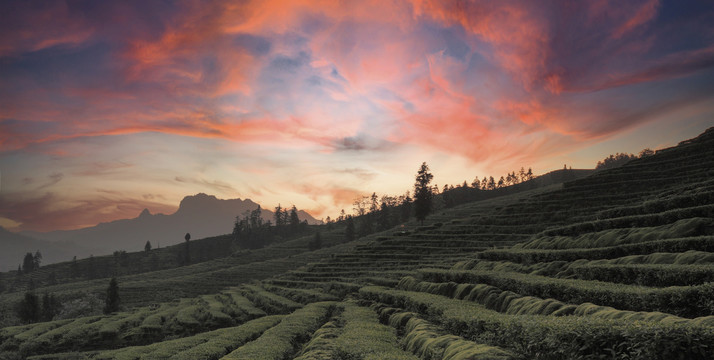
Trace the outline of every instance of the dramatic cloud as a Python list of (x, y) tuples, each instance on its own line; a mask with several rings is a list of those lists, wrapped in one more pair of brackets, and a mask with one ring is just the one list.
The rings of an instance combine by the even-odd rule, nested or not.
[[(316, 216), (334, 215), (364, 193), (401, 193), (412, 185), (412, 174), (423, 160), (434, 163), (439, 183), (459, 183), (476, 175), (498, 174), (526, 165), (543, 172), (559, 167), (566, 159), (575, 166), (590, 167), (606, 153), (592, 153), (599, 143), (615, 139), (628, 146), (651, 146), (636, 134), (659, 128), (658, 143), (672, 144), (713, 124), (710, 105), (714, 95), (714, 5), (707, 2), (660, 0), (570, 2), (401, 0), (397, 1), (188, 1), (176, 2), (21, 1), (0, 4), (0, 169), (3, 173), (0, 220), (21, 229), (72, 228), (123, 216), (151, 204), (153, 212), (173, 209), (184, 195), (205, 192), (225, 197), (250, 197), (268, 207), (287, 202), (316, 212)], [(612, 152), (640, 150), (620, 147)], [(45, 214), (63, 219), (46, 220)]]

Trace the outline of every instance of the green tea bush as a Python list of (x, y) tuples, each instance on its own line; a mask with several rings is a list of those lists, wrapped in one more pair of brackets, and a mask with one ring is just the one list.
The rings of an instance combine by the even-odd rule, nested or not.
[[(493, 360), (514, 358), (513, 354), (497, 347), (472, 342), (455, 335), (443, 334), (443, 330), (425, 320), (418, 318), (415, 313), (407, 312), (392, 315), (392, 317), (398, 317), (398, 321), (390, 321), (390, 324), (405, 324), (399, 328), (405, 333), (403, 341), (407, 350), (411, 351), (423, 359), (436, 359), (449, 360), (464, 359), (479, 360), (484, 359)], [(400, 315), (405, 313), (405, 317)]]
[(662, 288), (650, 288), (630, 285), (606, 283), (605, 282), (569, 279), (559, 279), (540, 276), (515, 273), (501, 273), (489, 271), (453, 271), (438, 269), (423, 269), (418, 272), (427, 280), (438, 282), (445, 282), (450, 281), (460, 283), (470, 282), (487, 284), (523, 295), (530, 295), (543, 298), (553, 298), (568, 303), (578, 304), (585, 302), (591, 302), (624, 310), (643, 311), (659, 311), (689, 318), (714, 315), (714, 282), (696, 286), (685, 286)]
[(669, 239), (599, 248), (585, 249), (580, 248), (557, 250), (535, 249), (523, 249), (517, 248), (509, 249), (487, 250), (476, 254), (477, 259), (495, 261), (509, 261), (526, 265), (557, 261), (565, 261), (569, 262), (581, 259), (613, 259), (628, 256), (650, 254), (658, 252), (670, 252), (675, 253), (693, 250), (705, 252), (714, 252), (714, 236), (700, 236), (696, 237)]
[(599, 358), (622, 359), (710, 359), (714, 357), (714, 327), (686, 324), (638, 321), (634, 322), (579, 316), (553, 317), (547, 316), (500, 314), (473, 302), (451, 299), (442, 296), (376, 287), (363, 287), (358, 294), (362, 299), (386, 304), (415, 312), (436, 323), (452, 334), (458, 334), (471, 341), (500, 347), (508, 350), (525, 359), (570, 360)]
[[(687, 218), (673, 223), (659, 226), (644, 227), (628, 226), (621, 228), (598, 230), (591, 232), (577, 231), (581, 235), (574, 236), (560, 235), (551, 235), (551, 231), (556, 233), (560, 230), (547, 230), (544, 234), (526, 243), (520, 244), (520, 248), (547, 249), (596, 248), (666, 239), (688, 237), (702, 235), (704, 228), (712, 225), (712, 220), (707, 218)], [(583, 225), (571, 225), (575, 226), (585, 226)]]
[(286, 316), (279, 324), (264, 332), (259, 338), (240, 347), (227, 355), (222, 359), (281, 360), (287, 358), (296, 353), (300, 345), (309, 340), (313, 332), (322, 326), (330, 317), (335, 306), (335, 302), (321, 302), (307, 305)]
[(267, 291), (260, 286), (252, 285), (244, 285), (242, 288), (242, 294), (249, 299), (259, 308), (260, 308), (269, 314), (282, 314), (289, 313), (303, 306), (302, 305), (294, 301)]
[(568, 269), (568, 273), (573, 274), (576, 278), (586, 280), (598, 280), (619, 283), (658, 287), (675, 286), (698, 285), (705, 283), (714, 281), (714, 267), (709, 265), (637, 264), (630, 265), (610, 264), (583, 264), (585, 265), (571, 266)]

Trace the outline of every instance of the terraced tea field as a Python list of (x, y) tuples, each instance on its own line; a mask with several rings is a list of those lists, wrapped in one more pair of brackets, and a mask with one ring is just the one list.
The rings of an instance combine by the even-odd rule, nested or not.
[[(348, 243), (339, 243), (340, 227), (327, 235), (327, 248), (308, 252), (305, 239), (294, 240), (290, 254), (264, 249), (253, 253), (254, 259), (235, 257), (120, 279), (122, 296), (132, 306), (125, 312), (11, 327), (0, 330), (0, 358), (61, 359), (425, 359), (714, 359), (714, 129), (698, 137), (621, 167), (561, 185), (466, 204), (431, 215), (423, 225), (413, 222)], [(107, 286), (105, 281), (62, 284), (56, 290), (70, 292)], [(10, 303), (19, 294), (2, 294), (2, 304)]]

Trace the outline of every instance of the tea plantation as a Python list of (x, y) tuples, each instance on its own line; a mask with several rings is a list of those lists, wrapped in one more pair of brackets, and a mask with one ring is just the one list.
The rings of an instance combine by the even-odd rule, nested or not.
[[(0, 328), (0, 359), (336, 359), (340, 360), (415, 359), (714, 359), (714, 128), (700, 136), (611, 170), (601, 171), (575, 181), (469, 203), (432, 213), (423, 224), (414, 222), (344, 243), (344, 227), (337, 225), (322, 232), (322, 249), (309, 251), (310, 235), (260, 249), (186, 266), (117, 277), (124, 311), (99, 316), (101, 300), (109, 279), (80, 280), (62, 279), (55, 285), (41, 286), (35, 291), (56, 293), (65, 303), (75, 302), (85, 316)], [(12, 309), (25, 293), (23, 288), (0, 295), (5, 324), (16, 322)]]

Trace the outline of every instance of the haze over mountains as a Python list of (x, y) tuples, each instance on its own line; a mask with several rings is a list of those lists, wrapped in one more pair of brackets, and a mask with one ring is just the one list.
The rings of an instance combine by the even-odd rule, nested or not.
[[(259, 205), (249, 199), (218, 199), (214, 196), (201, 193), (191, 196), (186, 196), (181, 202), (177, 211), (171, 215), (159, 214), (152, 214), (145, 208), (136, 218), (118, 220), (82, 229), (45, 232), (26, 232), (16, 234), (0, 228), (0, 272), (16, 269), (25, 253), (40, 250), (43, 256), (43, 264), (71, 260), (72, 256), (85, 257), (91, 254), (98, 255), (110, 253), (117, 250), (136, 251), (142, 250), (147, 240), (155, 247), (172, 245), (184, 241), (184, 235), (189, 232), (193, 239), (197, 239), (231, 233), (236, 216), (241, 216), (247, 211), (255, 210)], [(321, 223), (305, 211), (299, 210), (298, 215), (301, 221), (306, 221), (311, 224)], [(272, 220), (274, 212), (262, 208), (262, 217), (266, 220)]]

